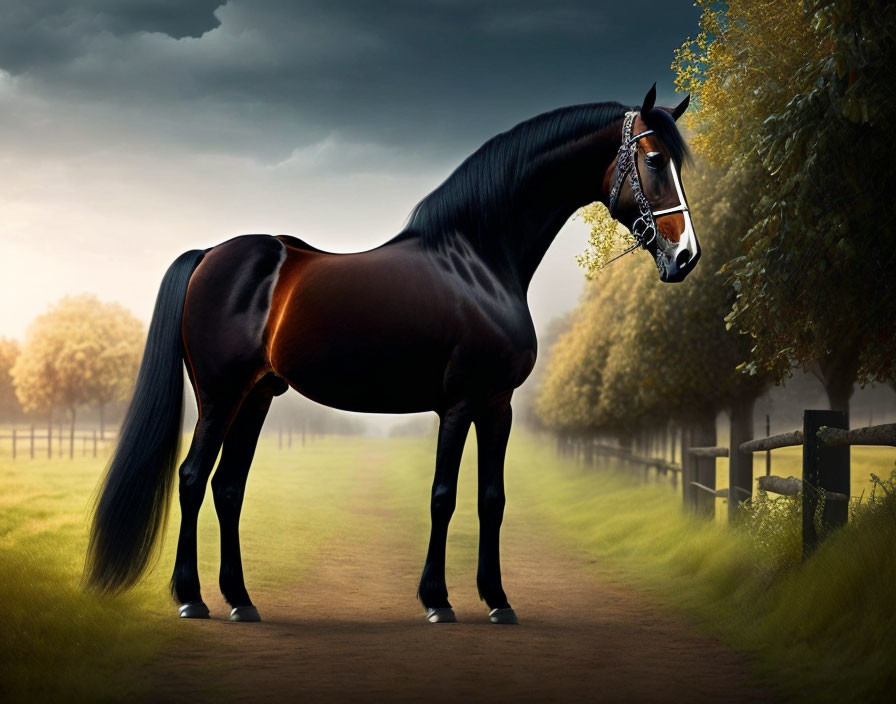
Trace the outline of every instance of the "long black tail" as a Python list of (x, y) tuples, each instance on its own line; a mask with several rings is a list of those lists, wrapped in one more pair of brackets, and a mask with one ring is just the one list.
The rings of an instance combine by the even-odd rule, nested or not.
[(162, 281), (153, 314), (134, 392), (95, 507), (85, 569), (87, 585), (103, 592), (116, 593), (132, 586), (148, 566), (157, 538), (166, 521), (182, 430), (183, 383), (182, 316), (188, 281), (205, 253), (200, 249), (183, 253), (170, 266)]

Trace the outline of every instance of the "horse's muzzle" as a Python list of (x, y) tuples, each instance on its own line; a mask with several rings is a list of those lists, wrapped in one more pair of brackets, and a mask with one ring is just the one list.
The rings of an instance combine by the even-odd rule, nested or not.
[(665, 252), (659, 251), (656, 257), (656, 261), (661, 281), (667, 283), (675, 283), (683, 281), (695, 267), (700, 257), (699, 245), (693, 253), (687, 246)]

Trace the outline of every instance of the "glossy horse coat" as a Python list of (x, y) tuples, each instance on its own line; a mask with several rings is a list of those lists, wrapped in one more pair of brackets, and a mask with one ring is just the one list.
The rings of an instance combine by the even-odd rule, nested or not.
[[(239, 518), (246, 481), (257, 439), (272, 398), (292, 387), (313, 400), (346, 410), (393, 413), (435, 411), (441, 418), (431, 499), (432, 532), (418, 593), (431, 622), (453, 621), (444, 575), (447, 528), (454, 509), (460, 458), (470, 426), (476, 424), (478, 446), (480, 539), (477, 584), (494, 623), (517, 622), (501, 584), (499, 533), (504, 511), (504, 455), (511, 424), (511, 395), (535, 365), (537, 342), (526, 299), (529, 282), (556, 233), (577, 208), (596, 200), (606, 202), (615, 171), (626, 107), (613, 103), (567, 107), (529, 120), (487, 142), (414, 210), (404, 231), (381, 247), (357, 254), (330, 254), (291, 237), (241, 236), (210, 249), (183, 254), (165, 274), (137, 384), (95, 513), (87, 572), (90, 583), (110, 592), (132, 585), (148, 563), (166, 512), (180, 432), (182, 380), (181, 363), (185, 361), (200, 411), (189, 452), (178, 473), (181, 522), (172, 586), (182, 617), (207, 617), (197, 573), (196, 521), (209, 478), (221, 527), (220, 589), (233, 608), (232, 620), (258, 620), (259, 616), (245, 589), (239, 542)], [(674, 123), (686, 103), (674, 110), (654, 108), (652, 90), (634, 123), (637, 130), (654, 130), (639, 146), (634, 159), (641, 186), (653, 210), (674, 209), (684, 195), (663, 163), (679, 168), (686, 150)], [(646, 247), (659, 262), (685, 230), (681, 210), (656, 218), (661, 238)], [(623, 188), (613, 214), (629, 227), (639, 214), (634, 197)], [(700, 255), (694, 237), (692, 259), (678, 257), (673, 280), (682, 280)]]

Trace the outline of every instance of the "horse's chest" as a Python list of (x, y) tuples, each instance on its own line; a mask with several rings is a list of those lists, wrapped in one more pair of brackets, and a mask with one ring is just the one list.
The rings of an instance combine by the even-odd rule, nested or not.
[(492, 389), (510, 389), (519, 386), (528, 376), (534, 364), (536, 348), (536, 339), (528, 312), (523, 306), (501, 310), (484, 311), (479, 309), (465, 317), (464, 333), (459, 341), (447, 372), (447, 376), (472, 378), (476, 381), (484, 383)]

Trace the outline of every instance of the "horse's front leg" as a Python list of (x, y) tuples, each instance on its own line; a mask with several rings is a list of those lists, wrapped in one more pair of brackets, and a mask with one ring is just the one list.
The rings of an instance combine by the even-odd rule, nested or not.
[(490, 608), (490, 621), (500, 624), (518, 624), (515, 613), (509, 604), (502, 586), (499, 547), (499, 539), (505, 504), (504, 479), (504, 468), (505, 454), (511, 426), (512, 416), (509, 396), (494, 401), (475, 418), (478, 452), (478, 510), (480, 525), (479, 556), (477, 578), (477, 584), (480, 596)]
[(435, 475), (431, 495), (431, 533), (426, 560), (418, 592), (419, 597), (427, 611), (426, 618), (433, 623), (455, 622), (456, 618), (449, 602), (445, 576), (445, 564), (447, 533), (450, 520), (455, 508), (459, 467), (465, 442), (472, 419), (467, 403), (461, 403), (444, 412), (440, 419)]

